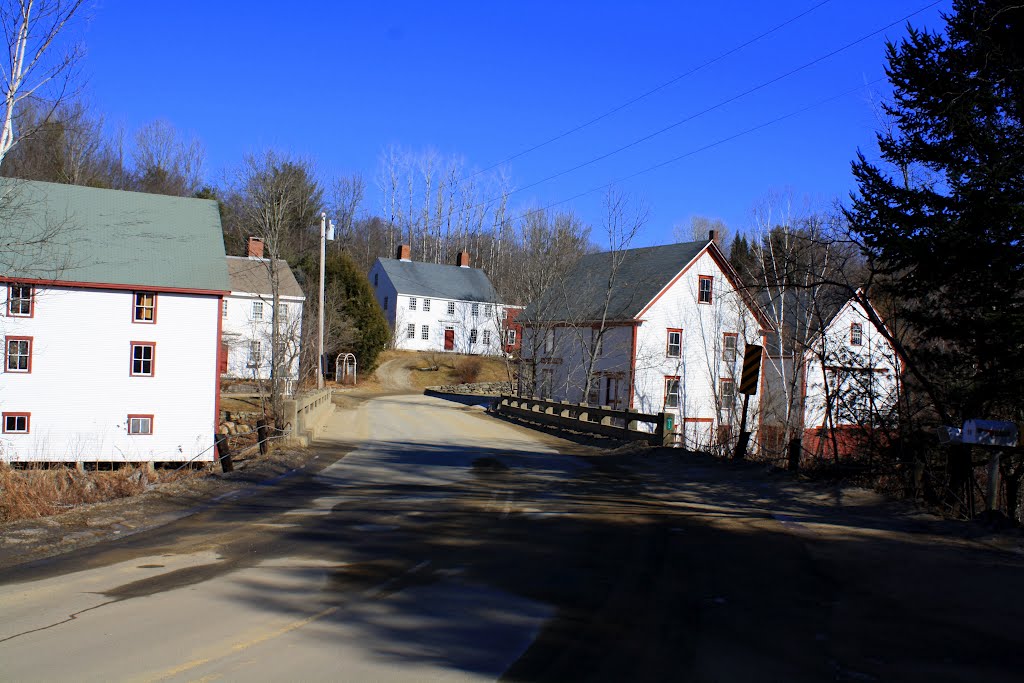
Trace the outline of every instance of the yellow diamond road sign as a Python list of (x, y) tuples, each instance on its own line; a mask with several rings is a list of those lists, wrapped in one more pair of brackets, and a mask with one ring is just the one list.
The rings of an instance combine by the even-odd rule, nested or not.
[(750, 395), (756, 394), (763, 349), (761, 345), (746, 344), (739, 392), (743, 394)]

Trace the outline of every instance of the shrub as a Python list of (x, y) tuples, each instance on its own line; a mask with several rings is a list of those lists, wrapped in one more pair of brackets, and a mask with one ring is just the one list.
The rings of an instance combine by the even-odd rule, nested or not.
[(482, 362), (478, 357), (471, 356), (460, 359), (454, 366), (454, 376), (457, 382), (462, 383), (471, 383), (476, 382), (482, 369)]

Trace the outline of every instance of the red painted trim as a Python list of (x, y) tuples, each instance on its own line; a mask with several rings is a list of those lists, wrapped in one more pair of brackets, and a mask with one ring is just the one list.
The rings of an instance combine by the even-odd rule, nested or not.
[[(130, 341), (130, 348), (129, 377), (155, 377), (156, 346), (156, 342), (140, 341)], [(151, 361), (151, 372), (148, 374), (134, 373), (134, 348), (137, 346), (147, 346), (152, 348)]]
[[(21, 318), (33, 318), (35, 309), (35, 289), (32, 285), (20, 282), (16, 283), (12, 282), (7, 285), (7, 302), (4, 308), (6, 317)], [(27, 287), (30, 289), (29, 300), (29, 314), (16, 314), (11, 312), (10, 308), (14, 297), (12, 290), (15, 287)]]
[[(2, 415), (2, 433), (9, 434), (30, 434), (31, 413), (27, 412), (4, 412)], [(16, 431), (18, 430), (11, 431), (7, 430), (7, 417), (26, 417), (26, 429), (23, 431)]]
[[(157, 319), (158, 293), (150, 290), (133, 291), (131, 300), (132, 304), (132, 322), (138, 324), (156, 324)], [(136, 317), (138, 307), (139, 309), (138, 296), (152, 295), (153, 299), (153, 316), (152, 320), (148, 320), (140, 319)]]
[[(220, 408), (221, 403), (220, 380), (220, 360), (219, 356), (215, 365), (214, 389), (215, 391), (215, 409), (213, 429), (213, 433), (216, 434), (219, 428)], [(222, 337), (222, 323), (223, 319), (221, 313), (223, 302), (217, 308), (217, 349), (218, 354), (223, 353), (228, 354), (223, 344)], [(227, 362), (227, 358), (225, 358), (225, 365)], [(221, 300), (226, 302), (226, 299)]]
[[(34, 342), (34, 337), (30, 336), (6, 336), (4, 346), (4, 372), (14, 374), (32, 374)], [(28, 354), (28, 370), (12, 370), (8, 368), (9, 341), (28, 341), (29, 345)]]
[(46, 286), (89, 289), (110, 290), (147, 291), (162, 293), (199, 294), (203, 295), (224, 296), (231, 293), (227, 290), (213, 290), (167, 287), (135, 284), (95, 283), (76, 281), (65, 281), (49, 279), (25, 278), (13, 278), (0, 276), (0, 282), (28, 283), (37, 286)]
[[(667, 404), (667, 399), (669, 395), (669, 382), (674, 380), (680, 383), (679, 388), (678, 399), (681, 403), (682, 391), (681, 380), (680, 376), (674, 376), (670, 375), (668, 376), (664, 376), (663, 387), (663, 410), (667, 410), (670, 408)], [(682, 408), (680, 404), (671, 408), (676, 409)]]
[[(153, 414), (128, 414), (126, 427), (128, 435), (133, 436), (150, 436), (154, 434), (155, 430), (155, 420)], [(146, 433), (131, 433), (131, 422), (132, 418), (148, 418), (150, 421), (150, 432)]]
[[(714, 276), (708, 275), (698, 275), (698, 280), (697, 303), (701, 305), (712, 305), (714, 296), (713, 290), (714, 284)], [(701, 284), (706, 281), (710, 283), (709, 292), (709, 298), (706, 302), (701, 300)]]
[[(853, 346), (862, 346), (864, 333), (863, 326), (861, 323), (851, 322), (850, 327), (850, 344)], [(860, 339), (859, 343), (854, 341), (854, 328), (858, 329)]]
[(637, 314), (636, 318), (642, 318), (652, 306), (683, 277), (699, 258), (703, 252), (696, 255), (690, 262), (685, 265), (679, 273), (666, 284), (644, 308)]
[[(722, 362), (735, 362), (738, 356), (738, 333), (726, 332), (723, 335), (723, 349)], [(733, 350), (734, 351), (733, 356), (731, 360), (725, 358), (724, 354), (726, 346), (725, 342), (726, 338), (730, 338), (730, 337), (735, 339), (736, 343)]]
[(638, 326), (640, 323), (632, 327), (631, 355), (630, 362), (630, 377), (629, 390), (628, 409), (634, 409), (636, 375), (637, 335)]
[[(682, 328), (666, 328), (666, 357), (671, 358), (681, 358), (682, 344)], [(669, 335), (674, 332), (679, 334), (679, 353), (674, 355), (669, 352), (671, 345)]]
[(713, 424), (716, 420), (713, 418), (705, 418), (683, 417), (683, 424), (690, 423), (704, 423)]

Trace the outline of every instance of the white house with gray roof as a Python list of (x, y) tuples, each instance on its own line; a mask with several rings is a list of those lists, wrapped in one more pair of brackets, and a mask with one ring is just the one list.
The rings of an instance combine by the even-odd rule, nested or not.
[[(738, 435), (741, 401), (737, 391), (745, 343), (759, 343), (770, 325), (743, 287), (712, 235), (710, 240), (584, 255), (568, 275), (529, 305), (518, 319), (524, 330), (520, 369), (520, 391), (526, 395), (633, 410), (650, 414), (665, 412), (672, 415), (680, 441), (692, 450), (728, 445)], [(747, 429), (757, 430), (757, 398), (753, 398)]]
[(455, 265), (449, 265), (411, 261), (409, 246), (400, 245), (396, 259), (378, 258), (369, 272), (369, 278), (377, 299), (392, 330), (394, 347), (403, 350), (433, 351), (485, 355), (503, 354), (502, 330), (504, 318), (504, 309), (492, 284), (483, 270), (469, 267), (469, 254), (460, 251)]
[(64, 462), (211, 461), (219, 413), (219, 375), (218, 360), (222, 299), (230, 291), (217, 203), (213, 201), (6, 179), (0, 181), (0, 278), (4, 292), (0, 329), (4, 338), (3, 371), (0, 378), (0, 460)]
[(279, 332), (282, 341), (281, 348), (284, 354), (281, 365), (286, 378), (293, 387), (299, 377), (299, 363), (301, 354), (302, 322), (305, 297), (287, 262), (278, 258), (274, 264), (278, 274), (279, 292), (278, 310), (274, 310), (270, 260), (263, 257), (263, 245), (259, 239), (252, 237), (248, 243), (247, 257), (228, 256), (226, 260), (231, 291), (222, 304), (222, 373), (225, 377), (243, 379), (270, 379), (272, 366), (272, 328), (274, 316), (278, 317)]

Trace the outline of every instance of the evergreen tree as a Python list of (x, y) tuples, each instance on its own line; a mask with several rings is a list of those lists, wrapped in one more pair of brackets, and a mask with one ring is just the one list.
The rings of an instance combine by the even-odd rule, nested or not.
[(852, 167), (859, 188), (846, 215), (876, 273), (882, 275), (890, 295), (917, 334), (908, 361), (927, 388), (940, 418), (953, 424), (972, 417), (1018, 417), (1024, 385), (1024, 133), (1021, 119), (1024, 106), (1024, 11), (1019, 4), (997, 0), (955, 0), (944, 34), (910, 29), (907, 39), (887, 46), (887, 73), (893, 87), (892, 101), (883, 107), (893, 126), (877, 135), (881, 157), (890, 167), (885, 171), (859, 154)]

